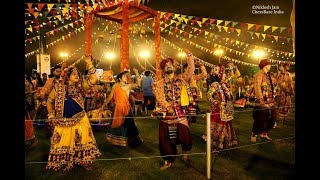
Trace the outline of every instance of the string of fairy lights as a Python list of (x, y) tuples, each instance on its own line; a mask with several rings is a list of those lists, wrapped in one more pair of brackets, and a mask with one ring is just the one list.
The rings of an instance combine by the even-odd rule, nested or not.
[[(173, 28), (184, 34), (190, 35), (195, 38), (203, 41), (208, 42), (205, 38), (199, 37), (199, 34), (203, 33), (208, 35), (209, 34), (213, 34), (212, 41), (209, 42), (214, 44), (214, 47), (218, 48), (222, 48), (229, 52), (235, 52), (238, 56), (238, 54), (249, 57), (252, 55), (221, 45), (222, 41), (220, 39), (219, 43), (213, 43), (214, 40), (221, 36), (217, 34), (212, 33), (203, 29), (192, 26), (195, 21), (189, 25), (184, 21), (179, 20), (178, 16), (179, 17), (183, 18), (184, 15), (178, 14), (174, 14), (170, 20), (171, 21), (169, 24), (164, 21), (160, 22), (166, 26), (161, 31), (175, 36), (184, 41), (203, 51), (207, 52), (214, 55), (214, 51), (190, 40), (191, 38), (187, 39), (177, 34), (173, 34), (171, 30), (171, 24), (185, 22), (181, 29), (177, 25)], [(294, 57), (294, 54), (283, 51), (267, 48), (260, 46), (254, 45), (238, 40), (230, 38), (224, 37), (223, 36), (223, 40), (227, 42), (228, 41), (232, 46), (236, 46), (239, 48), (245, 44), (244, 50), (249, 47), (253, 46), (256, 48), (260, 48), (272, 53), (271, 56), (275, 53), (278, 58), (281, 54), (283, 59), (286, 55), (288, 60), (290, 57)], [(59, 18), (54, 16), (48, 17), (49, 23), (44, 22), (38, 26), (42, 27), (47, 26), (51, 23), (54, 28), (58, 23), (58, 19), (63, 23), (63, 21), (70, 18), (60, 16), (64, 14), (62, 11), (66, 9), (59, 5), (56, 9), (57, 10), (61, 10), (61, 14), (57, 11), (60, 17)], [(256, 66), (256, 64), (248, 63), (239, 60), (225, 55), (220, 58), (224, 59), (228, 59), (233, 61), (239, 63), (246, 65)], [(47, 45), (46, 46), (47, 48), (51, 47), (61, 41), (67, 39), (66, 37), (71, 37), (71, 31), (69, 34), (58, 39)], [(227, 26), (228, 24), (232, 23), (232, 27), (239, 23), (237, 22), (222, 20), (216, 20), (220, 23), (214, 24), (216, 27), (224, 21), (226, 26), (220, 25), (222, 28)], [(82, 7), (82, 8), (79, 6), (76, 8), (81, 10), (76, 13), (81, 17), (83, 23), (84, 10), (89, 6)], [(280, 29), (280, 33), (284, 31), (285, 27), (268, 26), (262, 27), (266, 28), (265, 30), (271, 27), (273, 33), (276, 29)], [(54, 34), (55, 30), (62, 31), (65, 26), (69, 26), (74, 23), (70, 23), (51, 31), (48, 33), (49, 35)], [(35, 54), (40, 53), (39, 49), (38, 49), (25, 54), (25, 58)], [(82, 49), (84, 45), (78, 49), (71, 55), (64, 59), (64, 61), (59, 63), (60, 64), (66, 61), (76, 53)], [(109, 22), (105, 27), (105, 28), (102, 32), (106, 32), (112, 23), (112, 21), (105, 20)], [(161, 37), (163, 42), (167, 43), (170, 46), (174, 46), (177, 48), (173, 43)], [(116, 41), (117, 35), (115, 32), (119, 24), (115, 23), (117, 25), (110, 32), (112, 31)], [(288, 61), (277, 60), (275, 59), (269, 59), (273, 62), (279, 63), (288, 62)], [(256, 30), (259, 30), (258, 26), (262, 26), (263, 25), (250, 24), (251, 27), (256, 26)], [(74, 7), (67, 6), (68, 12), (74, 10)], [(165, 18), (167, 12), (160, 12), (163, 16), (161, 19)], [(192, 29), (190, 33), (185, 30), (186, 26)], [(84, 29), (84, 24), (79, 28), (73, 32), (78, 32), (79, 29)], [(24, 22), (32, 24), (34, 20), (28, 20)], [(154, 33), (149, 26), (141, 26), (147, 28), (153, 33)], [(113, 42), (110, 35), (108, 43)], [(207, 18), (203, 18), (202, 23), (209, 19)], [(39, 40), (39, 36), (31, 38), (34, 39)], [(210, 23), (211, 27), (208, 29), (215, 28)], [(288, 39), (288, 37), (281, 36), (284, 39)], [(146, 62), (153, 68), (149, 61)], [(253, 51), (257, 49), (249, 49), (249, 51)], [(141, 31), (146, 31), (139, 28), (137, 28)], [(31, 44), (30, 38), (25, 41), (29, 41)], [(36, 6), (34, 10), (39, 10)], [(44, 15), (41, 12), (39, 15), (40, 16)], [(209, 63), (205, 63), (211, 66), (213, 65)], [(101, 58), (105, 57), (102, 53)], [(165, 29), (168, 26), (170, 30)], [(100, 2), (98, 5), (103, 6)], [(25, 15), (31, 16), (30, 13)], [(201, 27), (200, 23), (195, 23), (199, 25)], [(115, 48), (115, 40), (113, 46)], [(290, 62), (288, 63), (294, 64), (294, 62)], [(28, 29), (30, 31), (30, 26)], [(192, 16), (193, 18), (196, 16)], [(142, 22), (138, 22), (141, 24)], [(198, 31), (196, 35), (195, 33)], [(181, 49), (180, 47), (177, 49)], [(137, 26), (137, 24), (134, 25)], [(221, 30), (221, 28), (218, 29)], [(32, 27), (31, 31), (32, 32)]]
[[(248, 46), (250, 47), (254, 47), (253, 49), (249, 49), (249, 51), (255, 51), (256, 49), (260, 49), (266, 51), (266, 55), (268, 55), (268, 52), (272, 53), (271, 55), (272, 57), (274, 53), (278, 58), (281, 54), (283, 59), (286, 55), (288, 60), (290, 56), (292, 59), (294, 56), (294, 54), (292, 53), (279, 50), (276, 50), (248, 43), (244, 42), (240, 40), (235, 39), (226, 37), (221, 38), (225, 41), (225, 44), (228, 44), (228, 41), (233, 47), (236, 46), (239, 50), (241, 46), (246, 46), (242, 49), (245, 50)], [(192, 37), (197, 37), (195, 38), (200, 39), (208, 44), (208, 43), (212, 43), (215, 46), (219, 45), (221, 46), (222, 42), (223, 41), (219, 40), (219, 43), (214, 43), (221, 35), (214, 34), (209, 32), (205, 30), (203, 30), (206, 35), (206, 33), (213, 37), (212, 39), (208, 40), (208, 37), (202, 38), (198, 36), (200, 34), (194, 35), (195, 31), (193, 31), (187, 32), (184, 28), (180, 29), (177, 25), (176, 28), (179, 32), (175, 34), (181, 34), (188, 35)], [(166, 25), (169, 25), (165, 23), (165, 28), (161, 29), (163, 31), (167, 32), (171, 32), (171, 30), (166, 30), (166, 29)], [(192, 29), (200, 29), (187, 25), (184, 27), (189, 27)], [(238, 51), (233, 49), (233, 51)], [(171, 26), (167, 26), (168, 27), (170, 27)]]

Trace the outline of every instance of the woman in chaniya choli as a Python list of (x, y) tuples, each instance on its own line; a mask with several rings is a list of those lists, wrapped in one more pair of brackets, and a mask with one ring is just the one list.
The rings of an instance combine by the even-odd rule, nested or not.
[(131, 90), (139, 86), (141, 81), (140, 75), (138, 73), (137, 69), (134, 68), (133, 70), (137, 79), (136, 83), (128, 83), (129, 79), (131, 75), (130, 75), (129, 71), (125, 71), (118, 74), (117, 77), (118, 82), (114, 85), (104, 104), (101, 109), (101, 110), (105, 109), (110, 101), (113, 100), (115, 105), (113, 112), (113, 116), (110, 122), (111, 126), (107, 129), (106, 138), (111, 144), (119, 146), (128, 146), (135, 147), (141, 144), (143, 140), (136, 125), (136, 123), (131, 110), (131, 106), (129, 102), (129, 95)]
[(48, 119), (51, 120), (54, 127), (54, 131), (51, 139), (51, 145), (46, 168), (48, 169), (68, 171), (72, 169), (75, 165), (79, 165), (90, 171), (93, 161), (101, 154), (97, 146), (90, 123), (84, 108), (84, 103), (85, 91), (90, 89), (95, 84), (98, 82), (95, 68), (92, 64), (92, 57), (86, 55), (84, 58), (87, 64), (88, 73), (85, 78), (81, 79), (81, 75), (78, 69), (72, 65), (67, 68), (63, 74), (63, 81), (56, 83), (47, 100), (48, 115)]
[[(214, 65), (213, 70), (214, 68), (214, 82), (210, 86), (207, 94), (207, 98), (211, 103), (210, 111), (211, 113), (211, 138), (212, 150), (217, 150), (231, 147), (238, 144), (238, 142), (232, 122), (234, 118), (233, 113), (234, 115), (234, 110), (232, 101), (233, 101), (232, 93), (227, 86), (225, 70), (223, 66)], [(206, 131), (202, 137), (206, 142), (207, 136)]]
[(286, 70), (290, 67), (290, 64), (286, 63), (279, 66), (279, 68), (280, 72), (279, 72), (277, 80), (277, 84), (279, 91), (277, 99), (277, 104), (279, 108), (278, 110), (278, 114), (279, 120), (283, 123), (284, 119), (285, 121), (289, 113), (289, 111), (291, 107), (292, 101), (292, 97), (294, 94), (294, 90), (292, 78), (291, 74)]

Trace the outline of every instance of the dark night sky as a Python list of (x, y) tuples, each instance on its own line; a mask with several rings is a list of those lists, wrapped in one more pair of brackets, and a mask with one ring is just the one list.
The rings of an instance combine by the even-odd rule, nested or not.
[[(153, 8), (156, 10), (171, 12), (196, 16), (213, 18), (227, 20), (260, 24), (269, 25), (286, 26), (290, 26), (290, 15), (293, 5), (292, 0), (150, 0), (149, 4), (146, 5)], [(265, 15), (267, 14), (259, 15), (255, 15), (251, 13), (252, 7), (254, 5), (270, 5), (279, 6), (279, 9), (283, 10), (285, 14), (279, 15)]]
[[(290, 27), (290, 15), (292, 8), (292, 0), (214, 0), (150, 0), (148, 4), (144, 5), (159, 11), (169, 12), (193, 16), (203, 17), (240, 22), (265, 25)], [(73, 52), (80, 48), (84, 44), (85, 38), (85, 32), (81, 32), (71, 38), (59, 43), (47, 49), (45, 52), (51, 55), (51, 64), (52, 66), (62, 61), (59, 55), (60, 51), (67, 49), (71, 52)], [(268, 5), (279, 6), (280, 10), (284, 11), (284, 14), (280, 15), (262, 15), (252, 14), (252, 5)], [(36, 55), (25, 58), (25, 69), (26, 73), (31, 73), (31, 69), (36, 69)], [(35, 43), (25, 45), (25, 53), (32, 51), (39, 47), (39, 40)], [(211, 61), (212, 57), (209, 57), (199, 50), (194, 50), (198, 56), (207, 61)], [(73, 62), (84, 54), (84, 47), (71, 58)], [(60, 33), (54, 36), (50, 36), (45, 40), (48, 42), (52, 42), (56, 38), (60, 38), (64, 34)], [(98, 53), (95, 53), (95, 48), (100, 48), (104, 45), (95, 45), (93, 48), (93, 54), (95, 58), (100, 59), (98, 56), (102, 56)], [(139, 67), (134, 58), (130, 53), (130, 65), (134, 67)], [(119, 70), (119, 62), (114, 61), (112, 65), (116, 74)], [(109, 64), (110, 63), (102, 62), (100, 67), (107, 69)], [(168, 39), (181, 44), (178, 45), (183, 46), (180, 42), (169, 36)], [(110, 42), (110, 46), (120, 47), (118, 43), (114, 44)], [(26, 0), (26, 2), (33, 2), (38, 3), (38, 0)], [(172, 49), (166, 53), (173, 56), (173, 52)], [(162, 41), (161, 47), (168, 48)], [(98, 22), (94, 26), (98, 27), (102, 23)], [(93, 41), (97, 38), (97, 34), (94, 34)], [(51, 0), (51, 4), (56, 2)], [(260, 41), (258, 45), (263, 45)], [(102, 42), (108, 40), (104, 39)], [(83, 64), (79, 65), (83, 67)]]

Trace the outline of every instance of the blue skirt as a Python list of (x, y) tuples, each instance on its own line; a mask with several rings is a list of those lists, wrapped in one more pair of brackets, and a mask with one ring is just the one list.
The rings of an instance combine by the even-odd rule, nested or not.
[[(125, 118), (125, 122), (119, 127), (115, 128), (111, 128), (111, 126), (108, 127), (106, 135), (106, 138), (111, 144), (119, 146), (129, 146), (127, 145), (134, 147), (140, 145), (143, 141), (143, 140), (136, 125), (136, 124), (131, 112), (129, 112), (129, 113)], [(110, 126), (112, 123), (113, 118), (110, 123)]]

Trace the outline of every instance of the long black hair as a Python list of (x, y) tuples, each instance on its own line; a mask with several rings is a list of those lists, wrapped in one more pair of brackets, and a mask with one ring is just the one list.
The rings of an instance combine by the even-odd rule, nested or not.
[(120, 82), (120, 79), (125, 75), (129, 73), (129, 71), (122, 71), (124, 72), (119, 73), (116, 77), (119, 82)]

